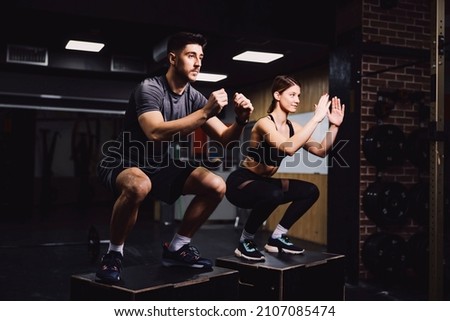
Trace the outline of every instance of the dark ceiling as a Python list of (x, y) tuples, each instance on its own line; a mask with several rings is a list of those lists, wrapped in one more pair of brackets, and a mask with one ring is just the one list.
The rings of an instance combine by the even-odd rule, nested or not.
[[(296, 72), (314, 64), (320, 64), (327, 61), (329, 48), (332, 44), (335, 27), (335, 1), (317, 0), (313, 1), (257, 0), (239, 1), (235, 0), (213, 1), (208, 0), (168, 1), (131, 0), (63, 1), (39, 0), (32, 1), (15, 0), (13, 4), (3, 8), (0, 14), (2, 57), (0, 68), (6, 70), (73, 75), (85, 77), (140, 79), (147, 75), (159, 74), (165, 70), (165, 60), (156, 62), (153, 58), (153, 48), (158, 48), (166, 37), (175, 32), (184, 30), (204, 33), (208, 40), (202, 72), (226, 73), (229, 77), (218, 84), (196, 83), (201, 86), (216, 88), (220, 86), (242, 87), (270, 79), (276, 74)], [(4, 53), (8, 44), (43, 47), (48, 49), (49, 63), (47, 67), (30, 66), (5, 63)], [(232, 61), (232, 57), (245, 50), (260, 50), (285, 54), (283, 58), (268, 64), (258, 64)], [(69, 38), (104, 41), (107, 46), (98, 54), (69, 52), (63, 48)], [(112, 56), (129, 58), (145, 64), (144, 73), (112, 73), (109, 68)]]

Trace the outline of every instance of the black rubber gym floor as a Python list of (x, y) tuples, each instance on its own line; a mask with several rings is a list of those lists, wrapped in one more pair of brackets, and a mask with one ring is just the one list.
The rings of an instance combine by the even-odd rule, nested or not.
[[(3, 221), (0, 230), (0, 300), (36, 301), (40, 300), (53, 301), (70, 300), (70, 279), (72, 275), (94, 272), (97, 268), (99, 259), (89, 246), (89, 229), (93, 226), (101, 241), (100, 255), (107, 249), (108, 227), (110, 212), (109, 206), (95, 206), (82, 213), (67, 206), (53, 210), (44, 218), (34, 215), (32, 219)], [(129, 266), (159, 262), (162, 251), (161, 245), (165, 241), (169, 241), (178, 223), (174, 221), (170, 226), (154, 221), (150, 214), (141, 213), (137, 223), (130, 235), (125, 247), (124, 265)], [(345, 300), (427, 300), (428, 294), (426, 288), (417, 284), (385, 283), (361, 281), (356, 285), (346, 283)], [(232, 254), (236, 246), (240, 233), (240, 227), (234, 228), (234, 222), (212, 222), (204, 225), (194, 237), (193, 242), (199, 249), (202, 255), (211, 259)], [(295, 239), (298, 244), (311, 251), (327, 251), (323, 246)], [(256, 240), (261, 249), (270, 233), (261, 230)]]

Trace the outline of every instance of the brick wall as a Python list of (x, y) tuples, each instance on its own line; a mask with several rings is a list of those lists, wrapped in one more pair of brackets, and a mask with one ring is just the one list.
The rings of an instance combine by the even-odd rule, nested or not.
[[(361, 143), (369, 129), (376, 125), (387, 124), (398, 126), (407, 138), (414, 130), (427, 124), (419, 121), (419, 109), (427, 105), (430, 88), (430, 69), (429, 60), (407, 54), (417, 51), (429, 50), (431, 45), (430, 2), (421, 0), (398, 0), (396, 5), (391, 8), (383, 8), (384, 0), (363, 0), (362, 13), (362, 34), (363, 48), (375, 45), (383, 48), (381, 53), (363, 49), (361, 69)], [(377, 176), (384, 181), (395, 181), (401, 183), (409, 192), (421, 177), (426, 179), (427, 173), (419, 170), (407, 157), (402, 165), (394, 166), (378, 172), (377, 167), (367, 161), (362, 148), (360, 170), (361, 175), (360, 192), (360, 253), (367, 238), (374, 233), (382, 231), (399, 235), (407, 242), (412, 235), (425, 228), (409, 217), (405, 225), (381, 227), (368, 218), (363, 208), (363, 197), (368, 186), (376, 180)], [(393, 110), (380, 122), (373, 112), (378, 92), (387, 92), (396, 97)], [(360, 267), (360, 279), (368, 279), (373, 277), (361, 260)], [(422, 92), (424, 97), (417, 98)]]

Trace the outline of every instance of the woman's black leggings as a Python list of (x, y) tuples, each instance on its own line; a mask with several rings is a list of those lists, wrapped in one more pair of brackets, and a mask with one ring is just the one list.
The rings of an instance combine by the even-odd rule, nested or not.
[(282, 179), (259, 176), (244, 168), (240, 168), (230, 174), (227, 180), (226, 198), (234, 205), (241, 208), (252, 209), (244, 228), (248, 233), (255, 234), (262, 224), (279, 205), (291, 202), (279, 223), (284, 228), (289, 229), (317, 200), (319, 196), (319, 191), (316, 185), (312, 183), (304, 181), (292, 179)]

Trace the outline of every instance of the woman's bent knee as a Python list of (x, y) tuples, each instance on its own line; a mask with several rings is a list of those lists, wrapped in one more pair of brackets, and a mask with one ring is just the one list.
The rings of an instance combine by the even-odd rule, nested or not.
[(309, 197), (315, 201), (319, 198), (320, 194), (320, 191), (316, 185), (312, 184), (311, 185), (310, 190), (310, 194), (311, 196)]

